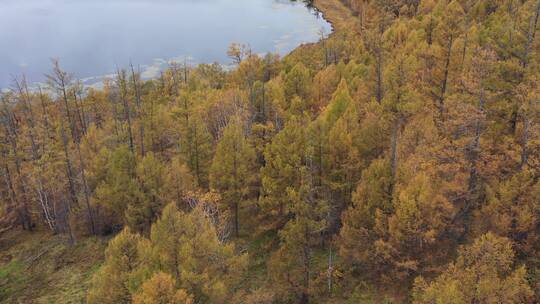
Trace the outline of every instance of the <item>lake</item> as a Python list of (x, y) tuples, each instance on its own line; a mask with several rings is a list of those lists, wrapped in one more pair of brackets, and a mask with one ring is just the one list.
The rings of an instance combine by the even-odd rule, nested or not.
[(254, 54), (272, 52), (284, 55), (303, 43), (315, 42), (319, 39), (321, 30), (328, 34), (331, 30), (330, 24), (325, 21), (318, 12), (308, 8), (304, 3), (285, 0), (0, 0), (0, 89), (9, 86), (13, 76), (25, 74), (30, 82), (44, 81), (44, 74), (49, 72), (51, 67), (50, 58), (59, 58), (62, 67), (87, 83), (98, 82), (99, 76), (111, 74), (119, 67), (127, 67), (130, 61), (140, 66), (145, 78), (155, 77), (172, 60), (191, 63), (216, 62), (227, 64), (231, 62), (226, 53), (228, 46), (233, 42), (249, 44)]

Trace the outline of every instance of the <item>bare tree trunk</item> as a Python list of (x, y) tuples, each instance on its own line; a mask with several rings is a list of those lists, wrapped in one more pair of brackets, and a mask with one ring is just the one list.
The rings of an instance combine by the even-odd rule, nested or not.
[(86, 120), (86, 116), (84, 110), (84, 106), (82, 103), (82, 98), (80, 90), (82, 89), (78, 88), (76, 89), (78, 90), (74, 90), (73, 95), (77, 112), (79, 123), (81, 127), (82, 134), (86, 134), (87, 126)]
[(68, 140), (66, 135), (64, 123), (62, 118), (60, 118), (60, 130), (61, 136), (64, 155), (64, 159), (66, 168), (66, 173), (68, 180), (70, 198), (72, 205), (78, 205), (78, 202), (76, 194), (75, 185), (73, 174), (73, 168), (70, 157), (69, 153)]
[(398, 160), (397, 153), (398, 153), (397, 149), (399, 138), (399, 130), (401, 126), (401, 118), (399, 117), (395, 118), (393, 128), (392, 126), (391, 144), (390, 159), (390, 163), (392, 179), (395, 180), (397, 173)]
[[(59, 61), (53, 60), (53, 74), (47, 76), (52, 87), (60, 94), (64, 104), (64, 110), (59, 105), (60, 121), (60, 126), (61, 136), (65, 160), (66, 172), (68, 180), (69, 190), (71, 205), (78, 205), (78, 201), (76, 193), (76, 189), (73, 172), (73, 168), (69, 152), (69, 143), (64, 124), (64, 120), (62, 116), (63, 111), (67, 117), (72, 137), (75, 142), (78, 139), (70, 112), (68, 96), (68, 89), (67, 87), (71, 81), (70, 76), (59, 67)], [(66, 210), (70, 210), (71, 206)]]
[(540, 1), (539, 1), (536, 7), (535, 12), (531, 17), (529, 29), (527, 33), (527, 38), (525, 46), (523, 55), (520, 61), (523, 68), (527, 66), (529, 59), (530, 49), (532, 45), (536, 35), (536, 31), (538, 26), (538, 22), (540, 17)]
[(441, 90), (439, 98), (439, 109), (440, 115), (443, 115), (445, 110), (445, 106), (444, 104), (446, 91), (447, 89), (447, 85), (449, 73), (449, 68), (451, 59), (452, 51), (453, 40), (453, 36), (450, 36), (450, 39), (448, 40), (447, 51), (445, 62), (444, 74), (443, 79), (441, 86)]
[(133, 88), (135, 95), (136, 104), (137, 110), (137, 117), (139, 121), (139, 128), (140, 152), (142, 157), (146, 156), (145, 155), (144, 136), (144, 127), (142, 111), (141, 97), (140, 86), (140, 73), (136, 74), (133, 66), (131, 63), (131, 70), (132, 76)]
[(47, 217), (48, 210), (47, 205), (42, 204), (45, 202), (41, 199), (43, 194), (42, 187), (43, 182), (42, 171), (42, 164), (37, 162), (40, 157), (35, 137), (36, 129), (35, 120), (33, 112), (29, 93), (27, 83), (24, 77), (21, 83), (15, 78), (15, 85), (18, 92), (18, 98), (23, 107), (24, 118), (28, 123), (30, 127), (28, 133), (29, 138), (31, 145), (32, 158), (32, 162), (34, 166), (39, 168), (37, 175), (37, 180), (39, 192), (39, 196), (38, 199), (41, 203), (43, 213), (46, 217), (47, 222), (51, 228), (50, 221)]
[[(482, 123), (480, 118), (477, 118), (475, 125), (475, 135), (473, 140), (472, 147), (471, 167), (469, 177), (469, 184), (468, 189), (469, 193), (476, 192), (477, 187), (478, 171), (478, 162), (480, 151), (480, 139), (482, 130)], [(484, 93), (480, 92), (479, 102), (478, 109), (480, 115), (484, 114)]]
[(84, 191), (85, 201), (86, 206), (87, 210), (87, 214), (90, 225), (90, 231), (92, 235), (96, 235), (97, 233), (95, 220), (94, 213), (91, 206), (89, 190), (86, 177), (85, 165), (84, 160), (81, 153), (80, 147), (80, 143), (79, 142), (75, 144), (77, 149), (81, 170), (81, 174)]
[(50, 130), (50, 124), (48, 120), (49, 115), (47, 110), (47, 106), (45, 102), (45, 97), (42, 91), (42, 89), (43, 88), (39, 87), (39, 97), (42, 110), (43, 122), (46, 134), (47, 139), (51, 139), (52, 138)]
[(310, 233), (309, 228), (307, 228), (305, 237), (306, 239), (306, 244), (304, 245), (303, 252), (304, 271), (303, 286), (303, 291), (301, 296), (300, 303), (305, 304), (309, 304), (310, 300), (309, 294), (310, 284), (311, 259), (311, 249), (309, 244), (310, 242)]
[(128, 125), (128, 140), (129, 148), (132, 154), (135, 154), (134, 147), (134, 143), (132, 129), (131, 116), (130, 109), (128, 101), (127, 83), (125, 70), (117, 71), (117, 82), (118, 88), (120, 92), (120, 98), (123, 105), (124, 115)]

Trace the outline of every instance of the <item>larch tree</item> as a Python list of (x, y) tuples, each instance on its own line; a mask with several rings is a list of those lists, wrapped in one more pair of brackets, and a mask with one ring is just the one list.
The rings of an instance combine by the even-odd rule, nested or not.
[(224, 205), (230, 210), (233, 218), (233, 229), (235, 237), (239, 237), (239, 211), (241, 206), (253, 194), (253, 185), (257, 178), (256, 167), (256, 157), (255, 152), (246, 138), (242, 120), (238, 117), (233, 119), (224, 130), (222, 137), (217, 145), (216, 152), (210, 170), (210, 187), (221, 194)]
[(272, 221), (279, 226), (284, 225), (290, 217), (291, 200), (288, 196), (287, 188), (299, 188), (301, 181), (301, 175), (298, 169), (305, 165), (306, 133), (305, 128), (299, 119), (293, 118), (285, 126), (283, 130), (278, 133), (267, 147), (264, 153), (266, 164), (261, 170), (261, 181), (262, 185), (260, 203), (261, 207)]
[(197, 207), (189, 213), (184, 213), (171, 203), (164, 211), (162, 218), (152, 227), (151, 242), (157, 257), (164, 271), (170, 271), (173, 277), (178, 275), (177, 286), (192, 294), (196, 302), (207, 303), (221, 303), (230, 298), (235, 287), (240, 281), (247, 266), (247, 254), (236, 254), (233, 244), (224, 244), (218, 238), (217, 232), (208, 215), (203, 211), (202, 207)]
[(531, 299), (533, 293), (527, 281), (525, 267), (514, 267), (515, 257), (511, 243), (507, 238), (494, 236), (496, 235), (489, 233), (477, 238), (472, 244), (462, 248), (456, 261), (450, 264), (446, 270), (430, 283), (421, 277), (416, 279), (413, 294), (414, 303), (526, 303)]
[(163, 178), (165, 169), (161, 161), (151, 152), (148, 152), (137, 165), (136, 172), (136, 178), (139, 194), (130, 201), (127, 202), (127, 208), (125, 212), (125, 217), (128, 224), (134, 231), (143, 232), (147, 231), (160, 213), (165, 204), (161, 198), (164, 184)]
[(299, 188), (288, 188), (287, 192), (290, 202), (289, 208), (293, 216), (279, 233), (280, 239), (280, 246), (278, 250), (271, 258), (269, 262), (269, 267), (273, 281), (277, 283), (284, 298), (303, 304), (307, 304), (316, 293), (313, 281), (317, 273), (314, 263), (314, 250), (319, 241), (321, 232), (326, 228), (326, 215), (328, 211), (328, 202), (316, 196), (314, 190), (312, 171), (307, 165), (300, 168), (301, 182)]
[(208, 173), (211, 163), (213, 152), (212, 146), (213, 144), (213, 140), (203, 120), (198, 117), (191, 117), (186, 125), (182, 128), (181, 133), (180, 148), (182, 156), (189, 167), (193, 176), (194, 176), (198, 186), (204, 188), (208, 187)]
[(383, 248), (383, 244), (377, 241), (386, 234), (388, 225), (387, 220), (387, 216), (393, 212), (394, 208), (392, 202), (392, 188), (393, 180), (388, 160), (384, 159), (380, 159), (372, 162), (370, 166), (362, 172), (362, 176), (360, 180), (357, 188), (352, 197), (352, 206), (343, 214), (343, 226), (340, 231), (339, 250), (342, 257), (353, 267), (351, 271), (360, 271), (360, 269), (368, 269), (368, 273), (375, 273), (377, 268), (382, 273), (384, 273), (380, 267), (384, 261), (384, 256), (379, 255)]
[(161, 272), (155, 274), (148, 280), (143, 283), (141, 287), (142, 291), (134, 296), (133, 301), (134, 304), (192, 304), (194, 299), (183, 290), (175, 288), (175, 281), (171, 275)]
[(129, 204), (133, 204), (139, 200), (140, 192), (135, 178), (137, 173), (135, 172), (136, 166), (134, 156), (126, 145), (122, 145), (108, 154), (107, 159), (106, 168), (103, 180), (97, 186), (95, 193), (95, 198), (104, 213), (109, 214), (108, 218), (111, 224), (124, 224), (124, 216)]
[(104, 264), (94, 276), (92, 281), (92, 285), (88, 293), (87, 300), (88, 304), (99, 303), (125, 303), (127, 304), (132, 303), (132, 290), (130, 286), (132, 278), (132, 273), (138, 266), (141, 259), (138, 248), (141, 238), (139, 235), (132, 233), (129, 229), (125, 229), (110, 241), (105, 253), (105, 260)]

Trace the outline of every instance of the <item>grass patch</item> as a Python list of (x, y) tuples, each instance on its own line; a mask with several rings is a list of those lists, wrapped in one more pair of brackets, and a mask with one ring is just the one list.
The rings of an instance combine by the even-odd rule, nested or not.
[(60, 304), (77, 303), (84, 303), (84, 301), (91, 277), (102, 262), (104, 250), (106, 246), (106, 240), (97, 238), (87, 238), (71, 246), (65, 236), (53, 235), (43, 231), (31, 232), (13, 231), (6, 233), (0, 237), (0, 303), (32, 303), (41, 304), (56, 303)]

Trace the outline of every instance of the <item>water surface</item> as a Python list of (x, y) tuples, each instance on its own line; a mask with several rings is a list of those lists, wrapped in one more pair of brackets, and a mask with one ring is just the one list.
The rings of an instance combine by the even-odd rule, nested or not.
[(227, 47), (233, 42), (249, 44), (255, 53), (275, 52), (284, 55), (302, 43), (318, 41), (321, 29), (327, 33), (331, 30), (329, 24), (303, 3), (286, 0), (0, 0), (0, 89), (10, 85), (12, 77), (24, 73), (31, 82), (44, 81), (44, 76), (50, 69), (50, 58), (58, 58), (64, 69), (74, 73), (78, 78), (85, 78), (88, 83), (94, 81), (93, 76), (112, 74), (119, 67), (126, 67), (130, 61), (141, 66), (145, 77), (155, 76), (171, 60), (185, 61), (186, 57), (191, 64), (203, 62), (219, 62), (225, 64), (231, 61), (226, 56)]

